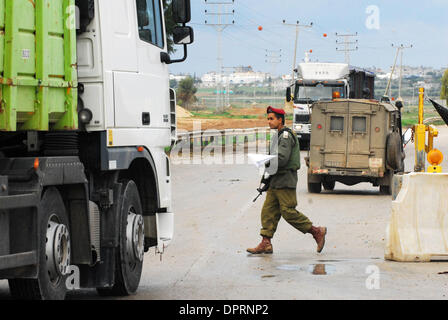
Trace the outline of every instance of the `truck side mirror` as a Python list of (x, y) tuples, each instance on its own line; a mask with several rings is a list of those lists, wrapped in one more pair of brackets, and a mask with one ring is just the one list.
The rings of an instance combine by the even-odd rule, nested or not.
[(187, 26), (183, 27), (177, 27), (173, 28), (173, 40), (175, 44), (179, 44), (188, 45), (194, 42), (194, 33), (192, 28)]
[(191, 7), (190, 0), (173, 0), (172, 4), (172, 8), (173, 18), (176, 23), (185, 24), (191, 21)]
[(287, 102), (291, 102), (291, 87), (287, 87), (286, 92), (286, 100)]

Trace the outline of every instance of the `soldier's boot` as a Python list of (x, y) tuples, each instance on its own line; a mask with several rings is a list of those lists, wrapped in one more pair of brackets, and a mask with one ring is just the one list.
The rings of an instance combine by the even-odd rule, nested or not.
[(247, 251), (248, 252), (252, 254), (271, 254), (273, 253), (273, 249), (270, 238), (264, 236), (260, 244), (255, 248), (248, 248)]
[(317, 244), (317, 252), (319, 253), (323, 250), (325, 243), (325, 237), (327, 233), (327, 228), (325, 227), (316, 227), (312, 226), (309, 232), (313, 237), (315, 240)]

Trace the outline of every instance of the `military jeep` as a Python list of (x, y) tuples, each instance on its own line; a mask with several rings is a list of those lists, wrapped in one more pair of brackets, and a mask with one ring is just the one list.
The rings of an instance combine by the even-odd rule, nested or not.
[(321, 193), (322, 187), (326, 190), (334, 190), (336, 181), (351, 186), (363, 182), (369, 182), (380, 188), (380, 192), (384, 194), (390, 194), (394, 173), (404, 172), (404, 156), (401, 130), (401, 113), (399, 108), (387, 102), (383, 103), (375, 100), (363, 100), (341, 99), (339, 100), (316, 102), (312, 107), (311, 126), (312, 130), (309, 153), (306, 161), (308, 168), (308, 192), (313, 193)]

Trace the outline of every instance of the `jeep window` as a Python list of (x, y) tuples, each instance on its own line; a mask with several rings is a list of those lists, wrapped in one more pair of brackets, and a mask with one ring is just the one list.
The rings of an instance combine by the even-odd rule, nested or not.
[(367, 124), (366, 117), (353, 117), (352, 124), (352, 129), (353, 133), (367, 133)]
[(139, 35), (140, 39), (144, 41), (155, 45), (161, 48), (165, 47), (164, 46), (163, 31), (162, 33), (163, 27), (161, 13), (160, 2), (157, 0), (136, 0)]
[(330, 131), (344, 131), (344, 117), (332, 116), (331, 115), (330, 127)]

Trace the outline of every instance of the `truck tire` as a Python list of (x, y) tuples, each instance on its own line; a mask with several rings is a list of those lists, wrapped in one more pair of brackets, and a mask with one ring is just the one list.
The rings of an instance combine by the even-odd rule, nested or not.
[(321, 191), (322, 184), (320, 182), (318, 183), (312, 183), (308, 182), (308, 192), (311, 193), (320, 193)]
[(398, 132), (393, 132), (388, 135), (386, 145), (386, 159), (388, 164), (392, 169), (397, 170), (401, 168), (402, 167), (403, 157), (401, 147), (401, 142), (402, 144), (401, 138)]
[(38, 209), (39, 229), (40, 229), (38, 249), (38, 279), (13, 279), (9, 280), (9, 285), (11, 294), (15, 299), (36, 300), (64, 300), (67, 292), (67, 288), (66, 283), (70, 265), (71, 250), (68, 218), (62, 198), (59, 192), (56, 188), (52, 187), (46, 190), (42, 198)]
[(121, 181), (123, 185), (120, 209), (119, 246), (117, 249), (116, 260), (115, 285), (110, 288), (97, 288), (97, 292), (101, 295), (106, 296), (128, 296), (136, 293), (140, 282), (143, 264), (144, 252), (144, 226), (141, 201), (137, 187), (134, 181), (130, 180)]
[(335, 183), (337, 182), (333, 181), (327, 181), (329, 182), (324, 181), (323, 183), (322, 181), (322, 184), (325, 190), (329, 191), (333, 191), (335, 187)]

